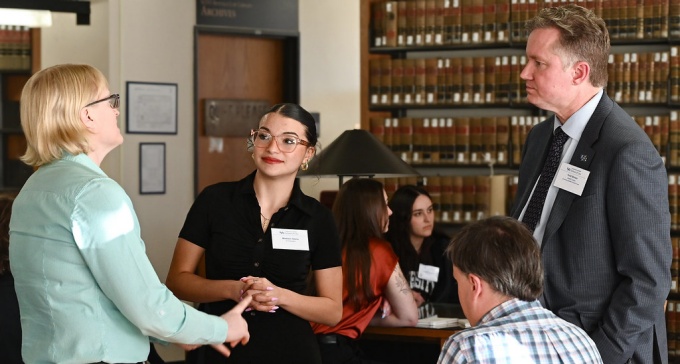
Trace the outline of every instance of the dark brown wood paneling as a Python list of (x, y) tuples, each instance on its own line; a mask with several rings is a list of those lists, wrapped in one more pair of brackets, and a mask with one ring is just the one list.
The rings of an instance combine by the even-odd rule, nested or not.
[(284, 40), (224, 34), (207, 33), (198, 35), (197, 46), (197, 148), (197, 182), (196, 191), (199, 192), (207, 186), (218, 182), (238, 180), (254, 170), (251, 153), (246, 151), (246, 140), (248, 136), (223, 138), (223, 148), (221, 152), (210, 150), (210, 138), (205, 136), (204, 115), (204, 99), (230, 99), (265, 100), (273, 104), (284, 101)]

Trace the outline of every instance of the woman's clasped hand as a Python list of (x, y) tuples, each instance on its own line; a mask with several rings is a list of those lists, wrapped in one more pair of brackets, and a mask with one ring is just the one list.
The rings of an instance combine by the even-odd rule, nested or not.
[(266, 278), (248, 276), (240, 279), (240, 281), (244, 283), (244, 285), (241, 291), (241, 299), (251, 295), (252, 299), (250, 306), (245, 310), (248, 311), (255, 310), (274, 313), (279, 307), (277, 304), (279, 300), (278, 293), (282, 291)]

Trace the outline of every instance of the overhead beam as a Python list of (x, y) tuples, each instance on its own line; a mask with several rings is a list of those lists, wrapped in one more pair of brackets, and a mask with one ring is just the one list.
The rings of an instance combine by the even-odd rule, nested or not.
[(90, 25), (90, 1), (68, 0), (0, 0), (0, 8), (34, 9), (35, 10), (47, 10), (57, 12), (75, 13), (77, 25)]

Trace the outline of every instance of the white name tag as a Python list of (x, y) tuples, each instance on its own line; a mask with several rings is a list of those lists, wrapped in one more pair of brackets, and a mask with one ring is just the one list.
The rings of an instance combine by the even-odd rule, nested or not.
[(434, 266), (422, 264), (419, 264), (418, 278), (430, 281), (438, 282), (439, 269), (441, 268)]
[(555, 186), (559, 188), (575, 194), (581, 196), (588, 178), (590, 171), (576, 167), (567, 163), (562, 163), (559, 168), (554, 184)]
[(306, 230), (285, 229), (271, 228), (272, 236), (272, 244), (274, 249), (294, 250), (303, 251), (309, 251), (308, 235)]

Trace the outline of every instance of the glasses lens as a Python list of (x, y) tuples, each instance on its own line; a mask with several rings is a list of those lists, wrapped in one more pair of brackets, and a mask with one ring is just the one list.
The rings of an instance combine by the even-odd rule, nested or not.
[(109, 98), (109, 102), (112, 108), (117, 109), (119, 108), (120, 100), (120, 98), (118, 94), (114, 94)]
[(253, 141), (256, 147), (266, 147), (270, 143), (272, 138), (271, 134), (261, 131), (255, 131), (253, 134)]
[(293, 137), (285, 135), (281, 135), (277, 137), (277, 143), (282, 152), (291, 152), (295, 150), (297, 143), (297, 139)]

